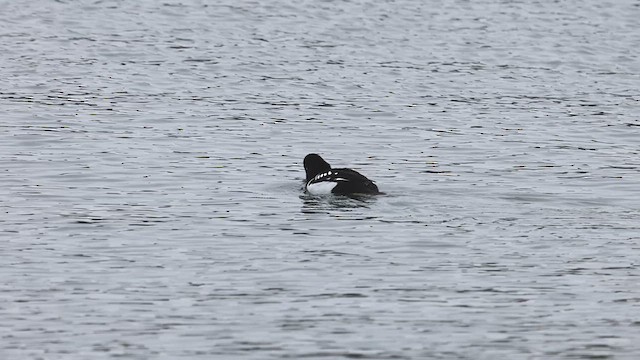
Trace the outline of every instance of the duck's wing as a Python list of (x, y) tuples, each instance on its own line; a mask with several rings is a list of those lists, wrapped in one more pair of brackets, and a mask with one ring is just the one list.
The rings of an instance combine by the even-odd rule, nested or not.
[(332, 169), (330, 175), (328, 175), (328, 180), (336, 183), (336, 186), (332, 188), (332, 193), (344, 195), (353, 194), (380, 194), (379, 190), (375, 183), (363, 175), (352, 169)]

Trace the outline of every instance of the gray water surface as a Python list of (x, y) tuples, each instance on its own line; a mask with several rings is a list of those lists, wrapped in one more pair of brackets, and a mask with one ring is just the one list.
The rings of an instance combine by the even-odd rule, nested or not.
[[(0, 19), (0, 351), (1, 359), (341, 359), (637, 359), (640, 353), (640, 13), (638, 1), (370, 1), (43, 1), (2, 1)], [(336, 167), (352, 167), (374, 180), (387, 195), (370, 198), (313, 197), (303, 193), (303, 156), (315, 151)]]

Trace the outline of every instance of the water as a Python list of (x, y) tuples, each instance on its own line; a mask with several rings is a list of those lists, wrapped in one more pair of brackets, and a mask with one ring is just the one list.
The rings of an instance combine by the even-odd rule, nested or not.
[[(402, 359), (635, 359), (640, 353), (640, 192), (640, 62), (639, 7), (636, 1), (599, 2), (421, 1), (364, 2), (352, 1), (205, 2), (43, 1), (3, 2), (0, 18), (0, 247), (0, 353), (3, 359), (274, 359), (327, 358)], [(373, 179), (387, 196), (359, 199), (309, 197), (302, 192), (302, 158), (315, 151), (335, 166), (351, 166)]]

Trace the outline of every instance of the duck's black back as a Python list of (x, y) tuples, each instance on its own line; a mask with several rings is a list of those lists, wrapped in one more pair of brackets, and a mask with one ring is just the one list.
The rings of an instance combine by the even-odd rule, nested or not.
[(375, 183), (356, 171), (351, 169), (342, 168), (340, 169), (332, 169), (332, 174), (335, 179), (345, 179), (343, 180), (338, 180), (337, 185), (333, 188), (332, 193), (340, 195), (357, 194), (379, 194), (380, 192)]

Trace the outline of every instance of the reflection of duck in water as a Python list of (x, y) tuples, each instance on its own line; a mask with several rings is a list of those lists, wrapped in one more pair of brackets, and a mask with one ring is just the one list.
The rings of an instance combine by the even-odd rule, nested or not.
[(353, 194), (382, 194), (374, 183), (366, 177), (354, 170), (345, 168), (333, 169), (326, 161), (316, 154), (308, 154), (304, 160), (304, 166), (306, 173), (306, 181), (305, 190), (311, 194), (315, 195), (326, 194), (346, 195)]

